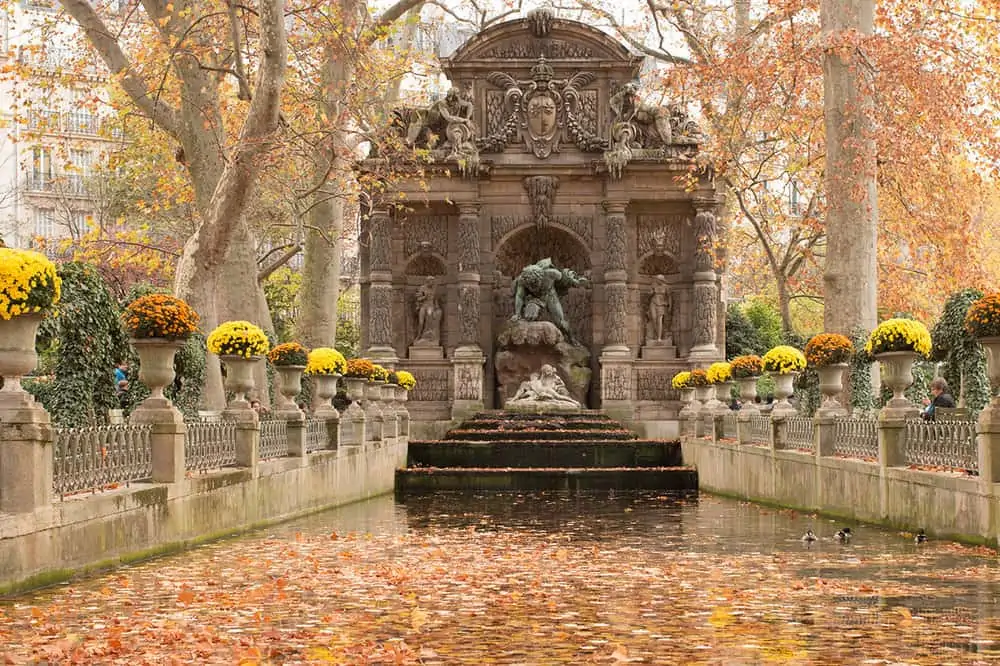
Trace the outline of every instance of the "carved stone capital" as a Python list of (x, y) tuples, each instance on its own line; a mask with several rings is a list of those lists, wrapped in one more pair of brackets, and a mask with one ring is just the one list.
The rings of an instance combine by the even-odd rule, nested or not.
[(392, 345), (392, 317), (391, 306), (393, 291), (391, 284), (385, 283), (371, 284), (369, 291), (369, 347), (388, 347)]
[(693, 311), (691, 320), (693, 324), (693, 347), (704, 347), (715, 346), (716, 340), (718, 301), (718, 291), (715, 283), (699, 283), (694, 285)]
[(461, 217), (475, 217), (478, 222), (478, 220), (481, 208), (481, 204), (478, 202), (459, 202), (456, 204)]
[(605, 218), (605, 272), (624, 271), (627, 265), (627, 244), (625, 208), (624, 204), (615, 204), (610, 207), (606, 201), (605, 206), (607, 212)]
[(607, 200), (603, 202), (603, 207), (608, 215), (620, 215), (624, 217), (628, 202), (626, 201)]
[(605, 347), (627, 347), (627, 305), (628, 288), (626, 283), (611, 283), (605, 285), (606, 304), (605, 317)]
[(461, 204), (458, 228), (458, 256), (459, 262), (458, 273), (478, 273), (480, 262), (480, 236), (479, 232), (480, 218), (479, 214), (480, 210), (478, 204)]
[(370, 250), (370, 268), (372, 272), (386, 272), (391, 271), (391, 240), (392, 222), (388, 209), (374, 209), (369, 216), (367, 238)]
[(459, 344), (465, 346), (474, 346), (479, 344), (480, 311), (480, 294), (479, 283), (475, 284), (464, 284), (459, 287), (458, 313), (459, 317)]

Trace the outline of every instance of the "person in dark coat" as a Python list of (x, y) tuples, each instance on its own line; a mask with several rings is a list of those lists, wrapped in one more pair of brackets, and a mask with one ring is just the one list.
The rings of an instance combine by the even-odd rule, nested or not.
[(935, 377), (930, 384), (930, 389), (933, 397), (925, 407), (922, 413), (922, 418), (931, 421), (935, 420), (935, 409), (939, 407), (944, 408), (955, 408), (956, 404), (955, 400), (948, 392), (948, 386), (946, 381), (941, 377)]

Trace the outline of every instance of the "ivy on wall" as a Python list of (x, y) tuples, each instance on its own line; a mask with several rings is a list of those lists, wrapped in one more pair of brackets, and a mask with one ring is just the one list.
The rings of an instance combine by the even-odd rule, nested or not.
[(872, 366), (875, 359), (864, 350), (870, 332), (861, 328), (856, 328), (848, 335), (855, 349), (855, 354), (850, 363), (847, 382), (850, 394), (850, 405), (852, 413), (858, 415), (871, 414), (876, 407), (875, 395), (872, 383)]
[(40, 370), (50, 372), (51, 376), (28, 383), (27, 387), (49, 412), (54, 423), (65, 428), (107, 423), (109, 410), (119, 407), (113, 377), (113, 369), (130, 351), (126, 335), (120, 323), (120, 308), (97, 269), (89, 264), (71, 262), (58, 266), (57, 271), (62, 280), (62, 299), (55, 314), (45, 319), (40, 327), (38, 345), (44, 355)]
[(972, 303), (984, 294), (977, 289), (964, 289), (954, 293), (946, 300), (941, 317), (932, 329), (933, 351), (934, 359), (944, 362), (943, 375), (949, 386), (950, 391), (957, 401), (964, 396), (965, 405), (975, 415), (989, 402), (990, 391), (984, 352), (976, 339), (969, 335), (964, 326), (965, 315)]

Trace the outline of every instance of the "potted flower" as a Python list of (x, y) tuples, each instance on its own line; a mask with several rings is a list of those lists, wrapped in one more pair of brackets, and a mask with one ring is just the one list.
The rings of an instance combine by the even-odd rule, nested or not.
[(978, 339), (986, 353), (988, 375), (992, 386), (991, 392), (995, 391), (1000, 385), (1000, 293), (992, 293), (983, 296), (971, 304), (965, 316), (965, 328), (970, 335)]
[(397, 385), (407, 392), (412, 391), (416, 385), (415, 377), (409, 372), (404, 370), (396, 371)]
[(278, 409), (297, 410), (297, 406), (294, 399), (301, 391), (301, 376), (306, 367), (308, 359), (308, 353), (304, 346), (297, 342), (293, 341), (280, 344), (271, 349), (268, 355), (268, 359), (275, 371), (277, 378)]
[(347, 361), (339, 351), (333, 348), (323, 347), (312, 350), (309, 354), (305, 372), (314, 379), (317, 393), (321, 403), (316, 412), (337, 412), (331, 401), (336, 394), (337, 386), (337, 381), (347, 370)]
[(703, 405), (709, 400), (713, 390), (708, 381), (706, 369), (691, 369), (691, 384), (695, 389), (695, 400)]
[(163, 402), (167, 400), (162, 391), (175, 380), (174, 361), (176, 353), (190, 336), (198, 331), (199, 315), (183, 300), (167, 294), (150, 294), (132, 301), (122, 314), (122, 323), (139, 358), (139, 380), (152, 391), (147, 401)]
[(206, 341), (208, 351), (218, 356), (226, 364), (225, 389), (235, 394), (234, 403), (249, 408), (245, 394), (254, 388), (253, 366), (264, 355), (268, 353), (270, 346), (267, 336), (259, 327), (247, 321), (229, 321), (220, 325), (210, 333)]
[(399, 420), (398, 430), (400, 437), (408, 437), (409, 433), (409, 420), (410, 416), (404, 404), (408, 399), (408, 393), (414, 389), (417, 383), (414, 375), (407, 371), (403, 370), (397, 370), (396, 375), (398, 387), (396, 390), (397, 416)]
[(819, 379), (819, 387), (823, 397), (821, 408), (821, 415), (831, 415), (846, 412), (837, 400), (837, 396), (843, 391), (843, 375), (854, 352), (853, 344), (846, 336), (835, 333), (821, 333), (811, 338), (805, 348), (805, 355), (809, 365), (816, 368)]
[(38, 365), (35, 345), (38, 328), (45, 314), (59, 302), (62, 282), (52, 262), (42, 254), (33, 251), (8, 248), (0, 248), (0, 341), (0, 376), (5, 379), (2, 392), (22, 392), (21, 378), (31, 372)]
[(682, 407), (678, 414), (679, 418), (686, 418), (687, 416), (696, 412), (701, 408), (701, 404), (695, 402), (694, 397), (695, 390), (691, 380), (691, 371), (680, 371), (673, 376), (671, 380), (671, 387), (680, 392), (680, 399), (682, 403)]
[(931, 336), (926, 326), (915, 320), (907, 318), (893, 318), (880, 323), (870, 335), (865, 347), (865, 351), (875, 357), (881, 364), (883, 380), (893, 391), (893, 398), (887, 403), (887, 407), (910, 410), (914, 408), (903, 392), (913, 383), (912, 367), (915, 360), (921, 356), (926, 358), (930, 354), (932, 346)]
[(348, 396), (352, 401), (358, 402), (364, 398), (364, 388), (374, 372), (374, 364), (368, 359), (362, 358), (348, 359), (344, 375), (347, 385)]
[(794, 392), (793, 385), (795, 377), (807, 366), (806, 358), (800, 350), (787, 345), (779, 345), (766, 352), (762, 359), (762, 368), (771, 375), (775, 383), (775, 395), (776, 401), (772, 409), (772, 414), (795, 414), (796, 410), (788, 400)]
[(745, 355), (736, 357), (730, 361), (731, 373), (738, 385), (740, 397), (742, 401), (741, 411), (759, 413), (759, 408), (756, 404), (757, 390), (757, 382), (763, 371), (763, 363), (761, 357), (756, 355)]
[(714, 411), (722, 411), (727, 409), (733, 383), (730, 363), (722, 361), (714, 363), (710, 365), (706, 372), (706, 377), (708, 381), (715, 389), (713, 397), (706, 406)]

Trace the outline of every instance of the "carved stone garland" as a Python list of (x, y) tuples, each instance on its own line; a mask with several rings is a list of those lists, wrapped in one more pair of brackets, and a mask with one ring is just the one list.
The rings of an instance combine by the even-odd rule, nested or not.
[(625, 203), (605, 202), (606, 218), (605, 285), (606, 302), (605, 321), (605, 347), (617, 348), (618, 351), (627, 351), (627, 274), (626, 270), (627, 250)]

